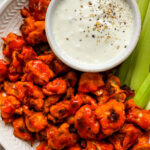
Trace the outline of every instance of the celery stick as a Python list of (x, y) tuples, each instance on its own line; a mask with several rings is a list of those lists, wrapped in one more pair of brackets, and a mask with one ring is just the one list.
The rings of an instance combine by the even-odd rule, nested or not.
[(150, 98), (148, 104), (145, 109), (148, 110), (150, 110)]
[(150, 92), (150, 74), (149, 72), (146, 78), (140, 87), (136, 94), (134, 98), (135, 104), (136, 104), (141, 107), (144, 108), (147, 104), (149, 102)]
[(141, 20), (143, 24), (143, 22), (147, 11), (148, 5), (150, 0), (138, 0), (138, 4), (141, 15)]
[[(119, 70), (118, 75), (121, 81), (122, 85), (125, 84), (129, 86), (130, 84), (132, 74), (133, 70), (133, 69), (135, 65), (136, 52), (133, 52), (127, 59), (120, 67)], [(138, 5), (140, 10), (141, 16), (142, 23), (145, 17), (145, 15), (147, 11), (148, 5), (150, 0), (143, 0), (145, 1), (141, 0), (138, 0)]]
[(119, 74), (118, 75), (121, 81), (122, 86), (123, 85), (127, 85), (130, 86), (130, 82), (131, 80), (132, 74), (135, 64), (136, 48), (133, 52), (121, 66), (119, 69)]
[(127, 74), (125, 79), (124, 84), (130, 86), (130, 83), (132, 75), (133, 69), (135, 65), (134, 60), (133, 62), (135, 55), (135, 50), (130, 57), (130, 60)]
[(132, 76), (131, 81), (131, 89), (134, 89), (136, 92), (146, 77), (149, 72), (150, 62), (150, 2), (148, 8), (145, 18), (142, 31), (141, 34), (140, 39), (137, 46), (135, 51), (136, 53), (136, 57), (135, 62), (134, 60), (135, 65)]
[(124, 85), (124, 82), (127, 75), (127, 71), (130, 63), (130, 57), (128, 57), (126, 61), (120, 66), (118, 76), (120, 79), (122, 85)]

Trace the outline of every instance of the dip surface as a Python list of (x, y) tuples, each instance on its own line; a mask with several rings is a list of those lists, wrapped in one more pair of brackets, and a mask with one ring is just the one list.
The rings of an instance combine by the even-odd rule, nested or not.
[(131, 40), (133, 34), (134, 26), (134, 18), (132, 10), (129, 6), (129, 4), (124, 0), (69, 0), (60, 0), (57, 5), (54, 12), (52, 19), (52, 30), (55, 41), (58, 47), (62, 50), (64, 54), (79, 62), (89, 64), (97, 64), (102, 63), (100, 64), (106, 63), (124, 51), (125, 51)]

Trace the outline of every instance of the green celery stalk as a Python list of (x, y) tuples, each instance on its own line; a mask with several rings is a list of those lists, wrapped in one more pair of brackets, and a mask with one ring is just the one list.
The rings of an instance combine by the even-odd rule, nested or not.
[[(126, 84), (127, 85), (129, 86), (130, 84), (131, 79), (133, 70), (135, 65), (136, 52), (134, 51), (127, 59), (120, 67), (118, 73), (118, 75), (121, 81), (122, 85)], [(138, 0), (138, 4), (141, 15), (141, 17), (142, 23), (143, 23), (147, 10), (149, 2), (150, 2), (150, 0)]]
[(122, 85), (126, 84), (125, 83), (125, 80), (127, 75), (127, 71), (129, 67), (130, 61), (130, 57), (128, 57), (124, 63), (120, 66), (118, 76), (120, 79)]
[(131, 89), (134, 89), (136, 92), (146, 77), (149, 72), (150, 62), (150, 2), (149, 4), (145, 18), (142, 31), (141, 34), (140, 39), (136, 48), (135, 53), (136, 59), (134, 61), (135, 65), (132, 76), (131, 81)]
[(148, 103), (148, 104), (145, 109), (148, 110), (150, 110), (150, 99)]
[(131, 79), (134, 66), (135, 66), (135, 61), (134, 61), (136, 54), (135, 50), (130, 57), (129, 66), (127, 74), (125, 79), (124, 84), (130, 86)]
[(138, 4), (141, 15), (141, 20), (143, 24), (143, 22), (147, 11), (148, 5), (150, 0), (138, 0)]
[(149, 72), (146, 78), (138, 90), (134, 98), (135, 104), (136, 104), (141, 107), (144, 108), (147, 104), (149, 102), (150, 92), (150, 74)]

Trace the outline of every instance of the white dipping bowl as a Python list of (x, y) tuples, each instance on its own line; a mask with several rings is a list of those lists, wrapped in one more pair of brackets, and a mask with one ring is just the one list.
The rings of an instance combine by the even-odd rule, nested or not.
[[(60, 0), (51, 0), (51, 2), (48, 8), (46, 16), (46, 25), (45, 23), (46, 29), (46, 34), (48, 41), (49, 44), (53, 51), (60, 60), (70, 67), (80, 71), (87, 72), (100, 72), (108, 70), (113, 68), (122, 63), (132, 52), (135, 48), (139, 38), (141, 29), (141, 18), (140, 13), (136, 0), (127, 0), (127, 1), (131, 8), (132, 9), (135, 21), (134, 22), (134, 29), (132, 37), (130, 42), (126, 49), (121, 53), (120, 54), (104, 64), (87, 64), (74, 59), (73, 59), (66, 54), (63, 53), (63, 50), (60, 49), (55, 41), (55, 39), (52, 30), (52, 18), (55, 8), (56, 10), (57, 5)], [(61, 25), (60, 26), (61, 28)]]

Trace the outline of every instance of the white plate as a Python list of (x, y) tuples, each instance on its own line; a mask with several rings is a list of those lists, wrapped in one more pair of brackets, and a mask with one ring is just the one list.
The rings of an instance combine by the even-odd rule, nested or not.
[[(8, 33), (13, 32), (19, 34), (20, 34), (19, 28), (22, 23), (22, 18), (20, 14), (20, 9), (28, 5), (28, 0), (5, 0), (5, 1), (0, 0), (0, 38), (0, 58), (4, 58), (2, 54), (2, 50), (3, 42), (1, 39), (1, 37), (3, 37), (7, 36)], [(29, 143), (23, 141), (17, 138), (13, 135), (13, 130), (12, 126), (6, 125), (5, 125), (0, 116), (0, 142), (6, 150), (35, 150), (36, 144), (32, 147), (31, 147)]]

